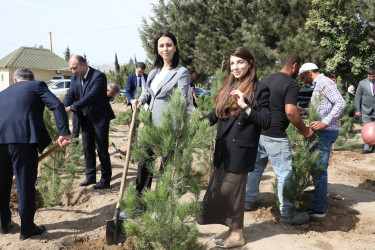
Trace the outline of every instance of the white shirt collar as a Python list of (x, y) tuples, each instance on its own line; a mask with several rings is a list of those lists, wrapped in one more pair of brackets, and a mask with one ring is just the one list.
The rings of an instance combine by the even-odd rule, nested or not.
[(84, 79), (86, 79), (89, 71), (90, 69), (90, 68), (89, 66), (85, 75), (84, 74)]

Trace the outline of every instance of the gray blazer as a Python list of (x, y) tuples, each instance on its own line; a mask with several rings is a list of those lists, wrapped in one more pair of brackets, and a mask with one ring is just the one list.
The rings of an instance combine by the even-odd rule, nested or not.
[(149, 103), (149, 107), (154, 125), (157, 126), (161, 124), (161, 119), (162, 111), (164, 107), (169, 105), (169, 100), (171, 95), (174, 88), (178, 87), (181, 91), (182, 98), (187, 101), (188, 91), (190, 91), (189, 84), (189, 71), (184, 67), (180, 65), (170, 71), (158, 86), (155, 94), (151, 88), (151, 84), (158, 71), (156, 68), (152, 69), (149, 74), (147, 80), (146, 88), (142, 92), (139, 98), (143, 104)]
[(355, 106), (356, 112), (360, 112), (367, 115), (371, 113), (372, 110), (375, 110), (375, 96), (372, 95), (372, 92), (369, 79), (367, 78), (359, 82), (355, 96)]

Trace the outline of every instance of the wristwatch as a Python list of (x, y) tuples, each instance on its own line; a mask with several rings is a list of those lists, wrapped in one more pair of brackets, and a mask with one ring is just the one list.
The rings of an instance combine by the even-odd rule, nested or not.
[(76, 110), (72, 104), (70, 107), (70, 110), (73, 112), (77, 111)]
[(250, 109), (250, 104), (247, 104), (243, 109), (242, 107), (243, 111), (246, 111), (249, 107)]

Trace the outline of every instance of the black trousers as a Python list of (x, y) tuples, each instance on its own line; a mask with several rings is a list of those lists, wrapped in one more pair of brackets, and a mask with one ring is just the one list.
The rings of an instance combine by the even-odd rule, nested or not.
[(73, 138), (71, 139), (78, 138), (79, 136), (81, 124), (80, 119), (77, 118), (76, 114), (73, 114), (72, 119), (72, 125), (73, 125), (71, 137)]
[(12, 185), (13, 171), (15, 172), (16, 178), (17, 192), (19, 207), (19, 213), (21, 220), (21, 234), (28, 234), (33, 230), (34, 226), (35, 204), (35, 185), (37, 177), (38, 156), (37, 145), (33, 144), (13, 143), (15, 144), (0, 144), (0, 160), (1, 158), (0, 167), (0, 227), (2, 228), (8, 225), (11, 219), (11, 212), (9, 206), (11, 189)]
[(86, 168), (85, 167), (86, 178), (96, 180), (96, 157), (95, 148), (98, 154), (101, 165), (101, 180), (109, 184), (111, 180), (112, 172), (109, 151), (108, 153), (109, 139), (109, 122), (103, 127), (95, 127), (86, 116), (82, 116), (81, 122), (82, 130), (82, 139), (84, 155), (85, 156)]
[[(150, 170), (149, 172), (149, 167), (154, 163), (154, 159), (152, 157), (146, 160), (143, 160), (138, 163), (138, 167), (136, 183), (136, 191), (137, 189), (139, 196), (143, 190), (147, 188), (148, 189), (152, 188), (151, 187), (152, 182), (153, 174)], [(159, 171), (163, 171), (163, 165), (166, 161), (168, 157), (162, 157), (162, 160)], [(147, 152), (149, 156), (153, 156), (155, 154), (154, 153), (151, 148), (147, 148), (146, 151)]]

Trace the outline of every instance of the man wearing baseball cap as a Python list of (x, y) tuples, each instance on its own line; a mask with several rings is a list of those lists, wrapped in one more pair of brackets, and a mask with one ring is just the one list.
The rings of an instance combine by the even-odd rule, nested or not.
[[(325, 211), (328, 181), (327, 172), (329, 158), (332, 145), (338, 137), (339, 131), (339, 126), (338, 121), (340, 116), (346, 107), (346, 103), (334, 82), (323, 74), (319, 73), (317, 65), (313, 63), (304, 63), (299, 70), (299, 75), (303, 82), (313, 85), (314, 90), (311, 99), (311, 105), (316, 108), (320, 115), (320, 119), (310, 123), (310, 127), (317, 132), (319, 142), (310, 151), (319, 150), (322, 152), (316, 165), (325, 167), (322, 171), (314, 180), (314, 184), (315, 188), (314, 193), (314, 197), (310, 213), (311, 218), (317, 220), (322, 219), (326, 216)], [(306, 114), (306, 110), (299, 108), (300, 114)]]

